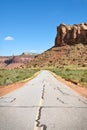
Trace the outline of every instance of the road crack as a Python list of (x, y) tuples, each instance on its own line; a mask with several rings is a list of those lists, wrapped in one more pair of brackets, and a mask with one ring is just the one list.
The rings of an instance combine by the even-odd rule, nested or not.
[(64, 92), (58, 87), (57, 86), (57, 90), (64, 95), (70, 96), (69, 95), (69, 94)]
[(40, 107), (39, 109), (38, 116), (36, 120), (36, 126), (39, 128), (43, 128), (40, 130), (46, 130), (47, 128), (48, 127), (44, 124), (40, 124), (40, 121), (39, 121), (41, 117), (41, 112), (43, 107)]
[(11, 103), (15, 101), (17, 99), (14, 97), (1, 97), (0, 99), (0, 103)]
[(45, 89), (45, 83), (43, 86), (42, 94), (41, 98), (44, 99)]
[(87, 105), (87, 102), (84, 101), (79, 98), (78, 100), (83, 103)]
[(43, 86), (42, 93), (39, 104), (39, 107), (37, 112), (37, 116), (36, 117), (34, 130), (46, 130), (47, 128), (48, 127), (44, 124), (41, 124), (40, 119), (41, 119), (42, 107), (43, 109), (42, 104), (42, 103), (44, 99), (45, 94), (44, 96), (45, 92), (45, 83)]
[(63, 104), (64, 104), (66, 103), (59, 98), (56, 99), (61, 102)]

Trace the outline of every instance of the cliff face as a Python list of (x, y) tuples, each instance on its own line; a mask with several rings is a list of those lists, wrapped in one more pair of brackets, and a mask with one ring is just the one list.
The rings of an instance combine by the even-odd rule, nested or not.
[(69, 45), (80, 43), (87, 44), (87, 23), (81, 23), (83, 24), (78, 24), (70, 25), (60, 24), (57, 28), (57, 35), (55, 39), (55, 46), (60, 46), (68, 44), (67, 45), (71, 44)]

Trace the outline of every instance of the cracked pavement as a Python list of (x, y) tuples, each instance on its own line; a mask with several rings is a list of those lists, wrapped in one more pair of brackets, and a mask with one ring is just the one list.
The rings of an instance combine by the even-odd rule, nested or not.
[(41, 71), (39, 75), (35, 78), (24, 85), (25, 86), (21, 88), (2, 97), (0, 97), (0, 130), (87, 130), (87, 99), (79, 95), (70, 88), (65, 85), (59, 81), (48, 71), (44, 70), (45, 71)]

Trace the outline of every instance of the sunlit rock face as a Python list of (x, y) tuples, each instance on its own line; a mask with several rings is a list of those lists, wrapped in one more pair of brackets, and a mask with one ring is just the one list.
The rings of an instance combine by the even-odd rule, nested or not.
[(80, 43), (87, 44), (87, 23), (82, 23), (80, 24), (69, 25), (61, 24), (57, 27), (57, 34), (55, 40), (55, 46), (60, 46), (70, 44), (70, 45)]

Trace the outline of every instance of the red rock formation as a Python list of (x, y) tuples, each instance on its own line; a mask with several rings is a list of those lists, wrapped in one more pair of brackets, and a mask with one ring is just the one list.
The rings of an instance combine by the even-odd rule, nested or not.
[(59, 24), (61, 25), (57, 27), (57, 35), (55, 39), (55, 46), (60, 46), (68, 44), (75, 44), (80, 43), (87, 44), (87, 23), (81, 23), (83, 24), (80, 24), (76, 25), (78, 24), (71, 25)]
[(0, 68), (8, 68), (9, 65), (9, 68), (16, 68), (18, 65), (18, 67), (22, 64), (26, 63), (33, 59), (35, 57), (34, 53), (33, 55), (27, 54), (28, 55), (25, 54), (21, 54), (23, 55), (13, 56), (0, 56)]

